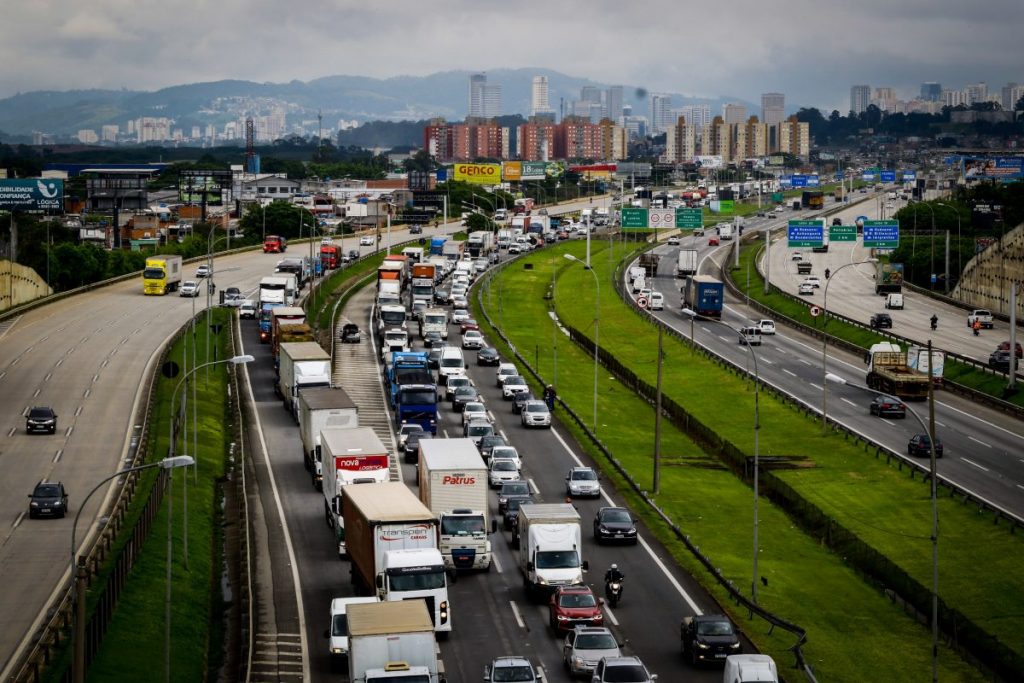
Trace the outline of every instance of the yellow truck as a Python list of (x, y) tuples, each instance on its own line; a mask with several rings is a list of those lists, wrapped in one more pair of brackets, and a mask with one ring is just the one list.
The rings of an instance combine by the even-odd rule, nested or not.
[(182, 280), (182, 257), (175, 255), (160, 255), (146, 258), (143, 274), (143, 291), (145, 295), (165, 295), (169, 292), (177, 290)]

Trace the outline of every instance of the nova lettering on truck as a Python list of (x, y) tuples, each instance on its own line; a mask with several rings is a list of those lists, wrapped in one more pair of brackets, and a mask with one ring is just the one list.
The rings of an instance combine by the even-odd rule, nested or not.
[(336, 469), (351, 471), (369, 471), (373, 470), (384, 469), (389, 467), (388, 456), (384, 455), (376, 455), (357, 458), (335, 458)]
[(445, 475), (442, 480), (442, 485), (473, 485), (476, 481), (476, 477), (471, 477), (456, 475)]

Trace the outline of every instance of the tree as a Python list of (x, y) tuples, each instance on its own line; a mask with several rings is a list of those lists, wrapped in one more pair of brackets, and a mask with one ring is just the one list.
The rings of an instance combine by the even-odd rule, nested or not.
[(436, 169), (437, 165), (434, 159), (426, 149), (420, 149), (415, 154), (403, 161), (403, 167), (406, 172), (415, 171), (426, 172), (430, 172)]
[(1014, 106), (1014, 111), (1024, 111), (1024, 95), (1019, 99), (1018, 99)]

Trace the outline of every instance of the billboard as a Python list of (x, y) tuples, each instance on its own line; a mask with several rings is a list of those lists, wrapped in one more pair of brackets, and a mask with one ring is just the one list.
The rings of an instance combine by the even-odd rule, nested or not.
[(2, 179), (0, 183), (0, 209), (12, 211), (52, 211), (63, 212), (64, 206), (64, 180), (44, 179)]
[(590, 165), (578, 165), (569, 167), (570, 171), (581, 175), (584, 180), (607, 179), (616, 173), (616, 164), (592, 164)]
[(695, 161), (701, 168), (710, 168), (714, 169), (723, 167), (723, 157), (720, 155), (700, 155), (695, 157)]
[(462, 163), (458, 163), (454, 165), (454, 180), (473, 184), (486, 185), (496, 185), (500, 183), (501, 179), (501, 165), (496, 163), (484, 164)]
[(502, 179), (505, 181), (518, 181), (522, 179), (522, 163), (517, 161), (502, 162)]
[(539, 161), (525, 161), (521, 163), (521, 180), (542, 180), (545, 178), (547, 162)]
[(877, 280), (880, 285), (902, 286), (904, 275), (904, 264), (900, 263), (880, 263), (878, 266)]
[(1024, 157), (994, 157), (996, 158), (968, 159), (964, 161), (964, 175), (968, 178), (988, 178), (1010, 183), (1024, 178)]

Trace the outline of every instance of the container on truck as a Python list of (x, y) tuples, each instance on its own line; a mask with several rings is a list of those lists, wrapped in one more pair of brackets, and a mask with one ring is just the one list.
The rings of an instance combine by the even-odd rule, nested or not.
[(717, 226), (717, 231), (721, 240), (725, 241), (734, 239), (735, 230), (733, 225), (729, 223), (726, 223), (721, 225)]
[(437, 267), (432, 263), (415, 263), (412, 267), (411, 296), (414, 303), (417, 301), (425, 301), (429, 304), (432, 303), (435, 283), (437, 279)]
[(440, 237), (432, 237), (430, 244), (430, 255), (442, 255), (444, 250), (444, 246), (448, 240), (448, 238), (439, 236)]
[(467, 242), (467, 246), (470, 256), (474, 257), (487, 256), (494, 250), (495, 246), (494, 233), (487, 231), (477, 231), (470, 234)]
[(498, 231), (497, 236), (497, 249), (506, 249), (511, 245), (513, 238), (513, 231), (509, 229), (503, 229)]
[(275, 267), (275, 275), (280, 275), (284, 277), (291, 275), (295, 277), (294, 290), (301, 291), (305, 286), (307, 281), (311, 275), (311, 271), (307, 265), (307, 259), (301, 258), (286, 258), (279, 261)]
[(321, 387), (303, 389), (299, 395), (299, 417), (300, 435), (303, 448), (303, 459), (306, 470), (310, 472), (315, 486), (320, 489), (322, 478), (322, 460), (321, 431), (328, 427), (358, 427), (358, 408), (345, 391), (340, 388)]
[(927, 375), (921, 374), (909, 367), (907, 354), (903, 352), (898, 344), (887, 342), (879, 342), (871, 346), (867, 354), (868, 368), (866, 383), (869, 388), (894, 396), (907, 399), (922, 399), (927, 397), (929, 380)]
[(410, 265), (414, 265), (423, 262), (425, 255), (423, 247), (404, 247), (401, 253), (406, 256)]
[(385, 257), (382, 263), (382, 266), (386, 265), (395, 269), (397, 264), (403, 289), (408, 286), (411, 276), (411, 264), (409, 258), (403, 254), (392, 254)]
[(165, 295), (169, 292), (177, 290), (182, 280), (182, 257), (177, 255), (159, 255), (146, 258), (143, 274), (143, 294), (148, 295)]
[(323, 477), (321, 487), (324, 498), (325, 519), (335, 535), (339, 558), (343, 558), (347, 553), (345, 522), (343, 515), (343, 498), (353, 485), (372, 484), (386, 482), (390, 479), (390, 458), (389, 453), (372, 428), (363, 427), (323, 426), (319, 432), (320, 446), (320, 459)]
[(583, 571), (588, 570), (588, 562), (581, 560), (582, 544), (579, 513), (572, 504), (539, 504), (529, 503), (520, 506), (512, 544), (518, 552), (518, 564), (523, 575), (525, 588), (529, 597), (544, 595), (563, 585), (578, 585), (583, 583)]
[(496, 530), (496, 520), (489, 523), (488, 470), (473, 440), (466, 438), (422, 439), (419, 446), (418, 479), (420, 500), (439, 518), (439, 531), (438, 546), (447, 568), (490, 570), (492, 559), (488, 530), (492, 533)]
[(687, 280), (683, 289), (683, 305), (702, 316), (717, 318), (721, 318), (724, 296), (724, 285), (720, 280), (708, 275), (694, 275)]
[(543, 234), (551, 229), (550, 217), (546, 215), (529, 215), (526, 220), (526, 227), (525, 232), (529, 234)]
[(656, 276), (661, 257), (657, 254), (652, 252), (647, 252), (640, 255), (639, 260), (639, 267), (643, 267), (645, 277), (649, 279)]
[(330, 356), (316, 342), (281, 343), (279, 354), (279, 378), (277, 384), (278, 393), (282, 398), (285, 407), (296, 421), (298, 421), (298, 405), (297, 400), (300, 389), (306, 388), (330, 386), (331, 377)]
[(423, 601), (412, 600), (404, 602), (380, 602), (349, 605), (347, 610), (348, 672), (350, 683), (444, 683), (445, 679), (440, 671), (433, 628), (428, 610)]
[(261, 279), (259, 287), (259, 299), (261, 303), (271, 303), (290, 306), (294, 304), (294, 295), (296, 287), (295, 279), (293, 275), (283, 275), (278, 275), (268, 276)]
[(931, 375), (934, 385), (937, 389), (943, 385), (943, 381), (945, 357), (945, 352), (932, 347), (930, 355), (926, 346), (909, 346), (907, 352), (907, 365), (913, 370), (925, 376)]
[(351, 563), (352, 580), (358, 592), (374, 590), (383, 601), (400, 601), (421, 598), (425, 600), (435, 631), (440, 637), (451, 631), (452, 622), (444, 563), (437, 546), (437, 518), (404, 484), (397, 481), (344, 487), (342, 501), (346, 547)]
[(465, 251), (465, 241), (448, 240), (443, 246), (442, 255), (451, 260), (457, 261), (463, 258)]
[(400, 262), (390, 261), (384, 261), (378, 266), (377, 273), (377, 282), (386, 281), (398, 282), (400, 290), (404, 285), (405, 281), (404, 276), (404, 264)]
[(283, 306), (279, 306), (271, 310), (271, 345), (272, 354), (276, 362), (279, 355), (280, 333), (280, 327), (283, 325), (290, 325), (301, 324), (305, 322), (305, 312), (301, 307)]
[(697, 274), (698, 258), (698, 253), (696, 249), (681, 249), (678, 256), (676, 271), (676, 277), (681, 278)]
[(901, 292), (904, 279), (904, 264), (900, 263), (878, 263), (875, 281), (875, 293), (878, 295)]
[(401, 290), (401, 285), (397, 280), (391, 279), (378, 280), (377, 291), (377, 304), (381, 306), (386, 305), (402, 305)]

